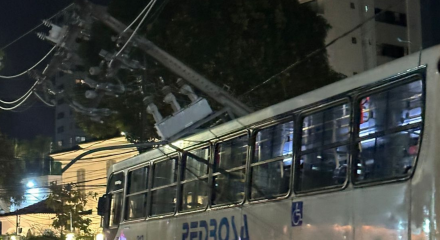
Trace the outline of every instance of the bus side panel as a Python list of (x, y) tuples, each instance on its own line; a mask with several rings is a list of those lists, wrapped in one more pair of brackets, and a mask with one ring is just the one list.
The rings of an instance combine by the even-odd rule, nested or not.
[(249, 239), (254, 240), (259, 240), (272, 239), (277, 240), (286, 239), (290, 239), (291, 229), (291, 202), (289, 199), (285, 199), (285, 200), (273, 202), (260, 203), (253, 205), (246, 205), (243, 209), (243, 216), (246, 216), (247, 226), (249, 234)]
[[(124, 223), (120, 225), (118, 234), (117, 234), (115, 239), (123, 240), (127, 239), (140, 240), (144, 240), (148, 239), (147, 236), (147, 229), (149, 226), (150, 223), (147, 223), (142, 220), (139, 220), (139, 222)], [(146, 229), (146, 227), (144, 226), (148, 226)]]
[(159, 238), (162, 239), (180, 239), (184, 240), (209, 239), (249, 240), (249, 234), (248, 225), (242, 223), (246, 223), (247, 216), (241, 214), (242, 212), (241, 208), (235, 207), (233, 208), (228, 208), (220, 210), (211, 210), (201, 213), (194, 213), (180, 216), (176, 218), (175, 226), (176, 224), (175, 238)]
[(352, 217), (352, 210), (351, 191), (344, 190), (331, 193), (319, 195), (315, 195), (294, 199), (291, 205), (291, 239), (306, 240), (306, 239), (333, 240), (353, 240)]
[[(177, 226), (176, 226), (175, 222), (175, 218), (171, 217), (172, 218), (168, 218), (157, 220), (152, 220), (147, 222), (147, 224), (144, 223), (144, 227), (146, 224), (145, 232), (146, 230), (146, 236), (145, 240), (156, 240), (161, 239), (165, 240), (170, 239), (175, 239), (175, 235)], [(135, 239), (138, 240), (143, 240), (141, 239)]]
[(410, 195), (411, 181), (395, 183), (356, 189), (353, 190), (354, 198), (354, 215), (355, 239), (371, 240), (378, 239), (395, 239), (408, 240), (408, 228), (410, 204)]
[(423, 136), (417, 166), (412, 181), (412, 192), (411, 197), (412, 201), (411, 218), (411, 231), (412, 239), (418, 240), (433, 239), (440, 239), (440, 233), (438, 223), (440, 223), (440, 190), (440, 176), (439, 172), (440, 168), (440, 149), (439, 145), (440, 141), (440, 76), (437, 69), (437, 65), (439, 50), (428, 53), (433, 55), (424, 54), (427, 58), (433, 60), (428, 65), (426, 85), (425, 118)]

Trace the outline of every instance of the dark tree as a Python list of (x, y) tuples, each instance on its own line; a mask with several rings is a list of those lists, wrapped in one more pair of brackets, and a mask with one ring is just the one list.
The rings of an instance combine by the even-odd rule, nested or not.
[(15, 146), (14, 141), (10, 140), (5, 136), (0, 133), (0, 169), (2, 170), (2, 174), (0, 174), (0, 187), (3, 191), (0, 191), (0, 198), (6, 202), (20, 204), (24, 199), (24, 194), (25, 190), (24, 186), (21, 182), (24, 175), (24, 170), (23, 161), (19, 160), (15, 155)]
[[(47, 205), (55, 211), (55, 216), (53, 220), (52, 226), (57, 229), (72, 230), (70, 227), (71, 224), (74, 229), (78, 229), (86, 234), (90, 234), (90, 225), (92, 221), (81, 213), (86, 210), (85, 207), (90, 198), (96, 198), (97, 194), (92, 192), (85, 194), (77, 189), (77, 185), (72, 183), (70, 184), (58, 185), (54, 183), (51, 183), (50, 188), (51, 193), (47, 199)], [(72, 215), (72, 223), (70, 223), (70, 218)]]
[[(338, 75), (328, 66), (327, 53), (323, 51), (304, 61), (307, 55), (324, 47), (326, 34), (330, 27), (325, 20), (314, 12), (307, 6), (294, 0), (216, 0), (212, 1), (200, 0), (188, 0), (172, 1), (158, 1), (140, 32), (150, 40), (194, 69), (221, 87), (229, 88), (231, 93), (255, 109), (260, 109), (323, 86), (338, 80)], [(147, 69), (145, 73), (149, 87), (144, 87), (144, 94), (157, 97), (157, 102), (161, 103), (163, 97), (158, 90), (164, 85), (173, 85), (177, 77), (159, 65), (153, 59), (146, 57)], [(112, 0), (108, 12), (125, 23), (130, 23), (150, 0), (136, 0), (130, 1)], [(127, 124), (132, 125), (134, 118), (129, 119), (145, 109), (140, 105), (129, 109), (123, 107), (139, 104), (139, 102), (123, 105), (120, 100), (107, 105), (124, 113), (117, 116), (113, 126), (118, 129)], [(136, 48), (132, 53), (132, 57), (142, 61), (142, 56)], [(288, 71), (278, 74), (289, 66), (298, 61), (303, 62)], [(275, 75), (272, 80), (250, 92), (253, 87), (258, 85)], [(144, 125), (153, 126), (153, 122), (137, 121)], [(136, 134), (136, 129), (130, 129), (132, 135)], [(211, 104), (218, 107), (211, 99)], [(152, 131), (144, 133), (150, 135)]]
[(4, 64), (5, 61), (5, 55), (3, 51), (0, 51), (0, 72), (4, 67), (5, 62)]

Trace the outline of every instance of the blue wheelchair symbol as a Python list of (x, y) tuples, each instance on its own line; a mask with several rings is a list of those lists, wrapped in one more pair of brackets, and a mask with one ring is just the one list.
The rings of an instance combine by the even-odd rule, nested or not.
[(292, 202), (291, 218), (292, 226), (292, 227), (301, 226), (303, 222), (303, 203), (302, 201), (300, 202)]

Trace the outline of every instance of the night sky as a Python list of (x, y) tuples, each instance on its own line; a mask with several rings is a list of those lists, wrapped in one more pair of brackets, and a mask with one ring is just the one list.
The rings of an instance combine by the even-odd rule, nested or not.
[[(9, 0), (2, 0), (0, 3), (0, 49), (7, 44), (41, 23), (41, 20), (49, 18), (60, 10), (72, 3), (72, 0), (21, 0), (17, 1)], [(35, 98), (31, 96), (24, 106), (16, 109), (21, 112), (6, 111), (0, 110), (0, 132), (7, 134), (10, 138), (28, 139), (38, 135), (43, 135), (52, 137), (54, 133), (54, 109), (45, 105)], [(0, 75), (14, 75), (27, 69), (33, 65), (43, 57), (51, 48), (51, 44), (38, 38), (35, 33), (31, 33), (14, 44), (4, 50), (7, 55), (6, 67), (0, 73)], [(13, 79), (0, 79), (0, 100), (14, 100), (24, 94), (35, 81), (25, 76)], [(49, 28), (42, 26), (34, 32), (48, 32)], [(36, 68), (40, 70), (44, 69), (50, 59), (50, 58)], [(102, 4), (109, 1), (104, 0), (99, 0), (93, 2)]]

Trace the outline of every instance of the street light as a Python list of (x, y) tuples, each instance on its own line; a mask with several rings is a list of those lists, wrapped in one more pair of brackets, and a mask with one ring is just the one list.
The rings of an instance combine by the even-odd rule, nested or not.
[(75, 239), (75, 234), (73, 233), (70, 233), (66, 234), (66, 240), (75, 240), (76, 238)]
[(27, 182), (26, 186), (29, 188), (33, 188), (35, 185), (34, 181), (31, 180)]

